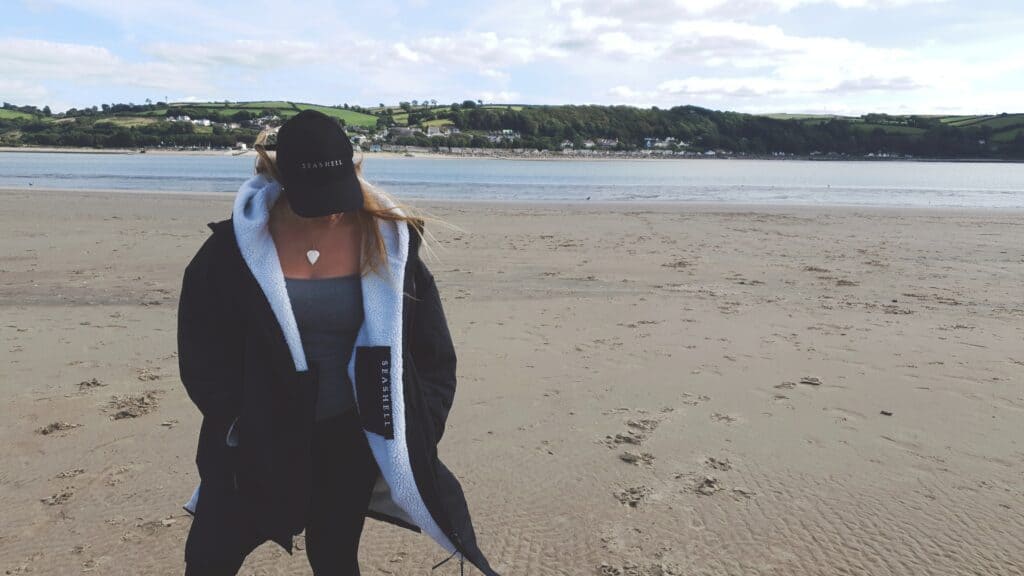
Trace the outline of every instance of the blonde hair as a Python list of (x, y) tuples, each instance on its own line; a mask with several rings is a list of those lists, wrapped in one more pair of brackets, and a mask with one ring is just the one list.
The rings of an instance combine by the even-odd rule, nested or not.
[[(425, 211), (400, 203), (390, 195), (372, 185), (363, 177), (361, 167), (363, 160), (361, 154), (354, 164), (356, 174), (363, 192), (364, 206), (355, 213), (363, 238), (362, 246), (363, 254), (360, 276), (372, 271), (378, 271), (378, 266), (382, 263), (387, 264), (387, 249), (377, 224), (377, 219), (406, 222), (420, 236), (421, 244), (431, 256), (436, 256), (431, 245), (427, 241), (428, 236), (433, 240), (433, 235), (424, 228), (425, 221), (429, 220), (460, 230), (460, 228), (437, 217), (428, 215)], [(260, 132), (255, 141), (254, 147), (257, 153), (255, 171), (281, 183), (280, 175), (276, 163), (276, 153), (266, 150), (265, 146), (268, 138), (276, 134), (277, 128), (267, 128)], [(380, 197), (390, 200), (394, 206), (389, 208), (381, 204)]]

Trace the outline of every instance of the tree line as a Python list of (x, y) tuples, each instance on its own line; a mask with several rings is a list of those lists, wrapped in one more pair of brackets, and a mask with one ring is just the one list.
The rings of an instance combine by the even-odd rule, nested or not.
[[(258, 132), (254, 129), (227, 130), (215, 125), (211, 132), (197, 131), (193, 124), (184, 122), (162, 122), (133, 126), (123, 126), (110, 121), (88, 117), (80, 117), (66, 122), (52, 122), (36, 119), (0, 119), (0, 145), (25, 145), (67, 147), (112, 148), (147, 148), (151, 147), (190, 148), (230, 148), (241, 142), (252, 145)], [(16, 139), (9, 139), (12, 132), (17, 134)]]
[[(876, 154), (930, 158), (991, 158), (1024, 159), (1024, 117), (1018, 125), (1011, 120), (1001, 123), (1002, 134), (985, 122), (950, 125), (935, 117), (869, 114), (859, 118), (784, 119), (688, 106), (670, 108), (584, 105), (502, 107), (471, 100), (438, 106), (434, 100), (409, 101), (394, 109), (383, 106), (371, 112), (378, 117), (377, 130), (397, 125), (395, 114), (406, 114), (406, 125), (413, 126), (434, 120), (447, 120), (463, 133), (429, 139), (421, 133), (391, 140), (396, 143), (434, 147), (494, 147), (560, 150), (567, 140), (579, 149), (585, 141), (605, 138), (617, 141), (614, 150), (644, 149), (647, 138), (674, 139), (669, 148), (693, 151), (719, 150), (736, 154), (765, 155), (780, 153), (804, 156), (811, 154), (857, 156)], [(3, 108), (30, 116), (0, 118), (0, 144), (105, 147), (197, 146), (229, 147), (240, 141), (251, 145), (259, 128), (251, 122), (261, 116), (280, 115), (285, 109), (232, 109), (227, 101), (219, 111), (211, 103), (197, 107), (148, 102), (144, 104), (108, 104), (64, 113), (59, 121), (51, 117), (49, 109), (3, 103)], [(134, 126), (119, 124), (115, 118), (165, 109), (167, 116), (199, 115), (217, 123), (239, 122), (240, 130), (198, 130), (190, 124), (160, 121)], [(519, 138), (491, 141), (485, 135), (501, 130), (514, 130)], [(347, 109), (366, 113), (368, 109), (344, 104)], [(1015, 138), (1004, 138), (1009, 131), (1015, 131)]]
[(618, 140), (618, 149), (643, 148), (647, 138), (674, 138), (683, 147), (698, 151), (717, 150), (756, 155), (779, 153), (799, 155), (822, 154), (861, 155), (876, 153), (922, 157), (997, 157), (1024, 158), (1024, 129), (1008, 142), (993, 141), (995, 130), (988, 125), (956, 126), (942, 123), (939, 118), (922, 116), (892, 117), (881, 115), (854, 120), (843, 118), (802, 121), (711, 110), (693, 106), (642, 109), (628, 106), (530, 106), (519, 110), (479, 106), (444, 112), (442, 116), (449, 119), (462, 131), (492, 131), (511, 129), (519, 132), (522, 142), (517, 146), (555, 149), (567, 140), (578, 146), (581, 139), (609, 138)]

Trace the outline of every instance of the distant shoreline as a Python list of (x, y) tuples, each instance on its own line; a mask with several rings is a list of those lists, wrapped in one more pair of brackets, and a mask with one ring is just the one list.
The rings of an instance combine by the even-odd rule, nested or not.
[[(701, 213), (716, 212), (741, 214), (750, 212), (770, 214), (791, 213), (814, 215), (839, 212), (884, 215), (914, 214), (936, 216), (965, 215), (1024, 215), (1024, 207), (944, 206), (861, 204), (776, 203), (747, 201), (738, 202), (703, 200), (627, 200), (543, 199), (539, 198), (517, 199), (473, 198), (412, 198), (400, 197), (402, 203), (418, 207), (433, 207), (480, 206), (496, 208), (525, 208), (534, 209), (571, 208), (575, 210), (633, 212), (637, 210), (676, 213)], [(70, 189), (0, 185), (0, 197), (39, 194), (78, 198), (107, 197), (169, 198), (190, 201), (229, 201), (236, 196), (236, 192), (165, 191), (140, 189)]]
[[(892, 215), (913, 213), (924, 215), (1024, 215), (1024, 207), (859, 204), (841, 203), (781, 203), (746, 201), (739, 202), (706, 200), (638, 199), (613, 200), (559, 199), (433, 198), (401, 197), (403, 203), (415, 206), (479, 206), (541, 208), (563, 207), (575, 209), (625, 211), (647, 210), (683, 213), (694, 212), (721, 212), (796, 213), (817, 214), (839, 211), (854, 213), (876, 213), (880, 215)], [(232, 199), (237, 193), (229, 191), (205, 192), (173, 190), (169, 191), (138, 189), (75, 189), (0, 185), (0, 196), (19, 196), (27, 194), (40, 194), (67, 197), (92, 197), (131, 196), (156, 198), (165, 197), (206, 201)]]
[[(628, 160), (660, 161), (701, 160), (748, 160), (838, 162), (930, 162), (1004, 164), (1021, 164), (1022, 160), (991, 158), (917, 158), (838, 156), (794, 156), (744, 155), (677, 155), (637, 152), (596, 152), (592, 154), (573, 154), (528, 152), (516, 152), (503, 149), (489, 149), (483, 148), (465, 152), (406, 151), (361, 152), (362, 158), (413, 159), (420, 158), (443, 159), (526, 160), (535, 161), (605, 161)], [(256, 157), (254, 150), (202, 150), (146, 149), (144, 153), (138, 149), (89, 148), (73, 147), (0, 147), (0, 153), (49, 153), (72, 154), (133, 155), (145, 154), (175, 156), (235, 156)]]

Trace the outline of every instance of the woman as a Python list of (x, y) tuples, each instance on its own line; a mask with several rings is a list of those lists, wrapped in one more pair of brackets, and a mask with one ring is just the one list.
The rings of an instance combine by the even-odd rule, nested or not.
[(429, 535), (444, 549), (489, 575), (496, 575), (477, 546), (467, 505), (458, 481), (437, 457), (436, 445), (442, 435), (456, 385), (456, 357), (433, 276), (419, 257), (424, 222), (363, 181), (348, 137), (336, 121), (319, 112), (303, 111), (279, 128), (275, 159), (261, 134), (257, 175), (242, 185), (235, 200), (232, 218), (208, 225), (213, 231), (185, 270), (179, 306), (178, 340), (181, 380), (203, 416), (196, 459), (201, 481), (186, 507), (194, 516), (185, 549), (186, 575), (235, 574), (250, 551), (270, 539), (292, 553), (292, 538), (305, 529), (307, 556), (315, 574), (358, 575), (357, 548), (366, 515)]

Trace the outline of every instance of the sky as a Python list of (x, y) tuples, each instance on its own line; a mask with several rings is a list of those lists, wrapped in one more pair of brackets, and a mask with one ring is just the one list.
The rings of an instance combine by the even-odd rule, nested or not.
[(1024, 111), (1024, 0), (542, 0), (490, 1), (376, 0), (372, 2), (229, 0), (5, 0), (0, 27), (0, 101), (50, 107), (55, 111), (115, 102), (288, 100), (333, 105), (345, 103), (372, 106), (415, 100), (540, 104), (621, 104), (645, 107), (691, 105), (753, 113), (908, 114), (983, 114)]

